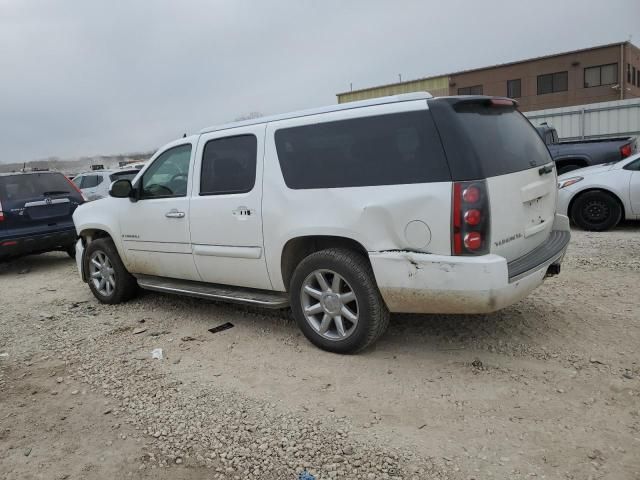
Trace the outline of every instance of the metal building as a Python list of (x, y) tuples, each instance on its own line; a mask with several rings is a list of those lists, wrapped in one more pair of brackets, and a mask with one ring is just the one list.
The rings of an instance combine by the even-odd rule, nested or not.
[(557, 129), (559, 137), (566, 140), (588, 139), (595, 137), (620, 136), (640, 136), (640, 98), (635, 99), (621, 100), (608, 102), (534, 111), (524, 113), (535, 126), (545, 122)]

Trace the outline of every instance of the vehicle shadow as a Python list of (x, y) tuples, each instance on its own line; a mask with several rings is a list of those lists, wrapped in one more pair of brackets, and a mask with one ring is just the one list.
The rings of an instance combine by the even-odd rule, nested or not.
[(75, 261), (63, 252), (50, 252), (48, 253), (0, 260), (0, 276), (11, 275), (22, 275), (35, 272), (45, 271), (63, 264), (69, 264)]
[[(553, 336), (566, 340), (575, 333), (551, 304), (531, 298), (527, 298), (512, 306), (492, 314), (460, 315), (392, 314), (387, 332), (374, 345), (361, 353), (366, 355), (413, 353), (420, 357), (425, 351), (482, 350), (491, 352), (543, 357), (556, 350)], [(160, 294), (153, 292), (141, 292), (140, 302), (166, 303), (170, 308), (186, 312), (190, 311), (198, 317), (214, 308), (218, 317), (257, 330), (266, 328), (285, 337), (299, 337), (305, 343), (290, 310), (269, 310), (255, 307)]]
[(497, 312), (489, 314), (463, 315), (393, 314), (386, 334), (379, 341), (379, 347), (388, 350), (434, 350), (438, 351), (459, 350), (485, 350), (498, 353), (543, 354), (550, 346), (550, 335), (557, 333), (558, 327), (562, 328), (562, 322), (551, 322), (555, 315), (551, 306), (538, 302), (534, 303), (531, 299), (526, 299), (517, 304)]

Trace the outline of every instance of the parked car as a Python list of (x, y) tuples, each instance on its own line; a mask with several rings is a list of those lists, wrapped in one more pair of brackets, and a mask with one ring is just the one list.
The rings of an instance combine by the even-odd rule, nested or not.
[(112, 184), (109, 199), (80, 207), (74, 215), (79, 239), (76, 258), (81, 275), (100, 302), (116, 304), (134, 296), (137, 286), (156, 291), (280, 308), (290, 305), (300, 328), (313, 344), (332, 352), (355, 352), (373, 343), (386, 329), (390, 312), (482, 313), (498, 310), (517, 302), (541, 284), (545, 275), (558, 273), (570, 236), (568, 217), (556, 214), (557, 180), (549, 152), (531, 124), (516, 110), (513, 100), (480, 96), (433, 98), (425, 93), (383, 98), (246, 121), (202, 130), (199, 134), (177, 140), (158, 151), (134, 182), (120, 179)]
[(604, 231), (615, 227), (621, 219), (640, 219), (640, 153), (620, 161), (581, 169), (560, 176), (558, 180), (559, 192), (558, 211), (563, 214), (568, 215), (575, 224), (585, 230)]
[(71, 256), (75, 257), (76, 232), (73, 223), (72, 216), (78, 205), (82, 204), (85, 200), (75, 185), (60, 173), (52, 172), (30, 172), (28, 173), (8, 173), (0, 174), (0, 259), (58, 250), (65, 251)]
[(128, 179), (132, 180), (140, 170), (130, 168), (125, 170), (121, 169), (115, 170), (99, 170), (83, 173), (78, 175), (73, 178), (73, 182), (78, 186), (85, 195), (89, 201), (99, 199), (108, 196), (109, 188), (112, 182), (119, 179)]
[(559, 141), (556, 129), (544, 123), (536, 128), (548, 147), (555, 163), (559, 175), (584, 167), (602, 164), (624, 159), (634, 154), (637, 149), (637, 142), (635, 137), (612, 137), (595, 139), (571, 141)]

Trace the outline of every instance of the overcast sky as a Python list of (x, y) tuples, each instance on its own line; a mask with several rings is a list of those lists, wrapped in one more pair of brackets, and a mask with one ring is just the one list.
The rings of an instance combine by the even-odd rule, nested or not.
[(268, 114), (336, 103), (335, 93), (348, 90), (350, 81), (355, 89), (396, 81), (399, 73), (410, 79), (625, 40), (630, 36), (640, 46), (640, 0), (471, 1), (379, 0), (274, 0), (76, 1), (0, 0), (0, 162), (24, 161), (52, 156), (68, 157), (148, 150), (209, 125), (227, 122), (254, 110)]

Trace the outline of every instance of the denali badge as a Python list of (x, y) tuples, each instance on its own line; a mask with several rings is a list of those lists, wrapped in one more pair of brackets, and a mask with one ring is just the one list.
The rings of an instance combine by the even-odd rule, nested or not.
[(125, 238), (136, 239), (141, 238), (137, 235), (132, 235), (126, 234), (122, 234), (122, 237)]
[(503, 245), (519, 238), (522, 238), (523, 234), (519, 233), (503, 239), (493, 243), (497, 247)]

